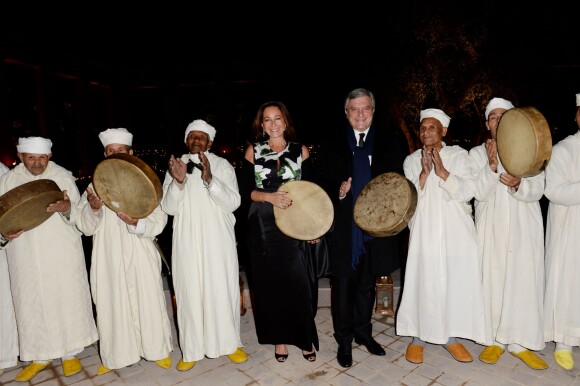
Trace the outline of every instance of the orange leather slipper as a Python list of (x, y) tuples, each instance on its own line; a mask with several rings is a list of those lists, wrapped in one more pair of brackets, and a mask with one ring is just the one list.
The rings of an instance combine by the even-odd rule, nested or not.
[(420, 345), (417, 345), (409, 344), (407, 348), (405, 356), (406, 360), (412, 363), (418, 364), (423, 363), (423, 355), (424, 347)]
[(472, 362), (473, 358), (466, 348), (460, 343), (453, 343), (448, 345), (444, 345), (444, 348), (451, 354), (454, 359), (460, 362)]

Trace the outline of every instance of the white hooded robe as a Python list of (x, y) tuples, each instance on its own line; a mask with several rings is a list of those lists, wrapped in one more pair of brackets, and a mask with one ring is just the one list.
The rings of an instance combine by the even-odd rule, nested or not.
[[(194, 167), (192, 174), (188, 174), (182, 191), (167, 172), (163, 186), (164, 195), (161, 206), (166, 213), (173, 216), (172, 269), (173, 280), (176, 297), (179, 339), (184, 361), (188, 362), (201, 360), (205, 356), (213, 358), (234, 353), (238, 347), (242, 347), (240, 335), (240, 301), (239, 270), (234, 229), (235, 217), (233, 213), (239, 206), (241, 202), (235, 170), (227, 160), (212, 153), (206, 152), (213, 177), (210, 185), (206, 188), (201, 177), (201, 171)], [(181, 158), (186, 164), (190, 159), (190, 154), (184, 154)]]
[(21, 163), (0, 179), (0, 195), (23, 184), (34, 180), (47, 179), (53, 180), (61, 190), (66, 190), (71, 202), (70, 220), (61, 213), (54, 213), (40, 225), (25, 232), (19, 237), (9, 242), (5, 250), (7, 255), (11, 287), (14, 303), (19, 339), (20, 357), (21, 361), (47, 360), (61, 357), (66, 354), (83, 348), (97, 341), (98, 337), (92, 307), (81, 234), (75, 225), (76, 207), (81, 198), (72, 173), (49, 160), (46, 170), (41, 175), (33, 176)]
[(486, 310), (486, 322), (494, 339), (503, 344), (517, 344), (532, 350), (540, 350), (544, 349), (543, 328), (544, 267), (544, 238), (543, 219), (539, 202), (543, 195), (545, 177), (543, 171), (535, 176), (522, 178), (517, 191), (512, 191), (499, 181), (500, 174), (506, 172), (500, 161), (495, 174), (489, 166), (485, 143), (472, 149), (469, 154), (476, 165), (476, 189), (474, 205), (479, 254), (482, 261), (483, 285)]
[(474, 168), (466, 150), (458, 146), (444, 146), (440, 151), (443, 164), (450, 174), (445, 182), (432, 169), (422, 190), (419, 185), (419, 177), (422, 170), (421, 148), (408, 156), (403, 164), (405, 176), (416, 186), (418, 197), (416, 210), (409, 223), (409, 246), (402, 299), (397, 316), (397, 335), (417, 337), (424, 341), (436, 344), (446, 344), (450, 337), (459, 337), (482, 343), (491, 341), (485, 330), (484, 308), (480, 265), (477, 250), (475, 230), (470, 203), (474, 193)]
[(552, 341), (572, 346), (580, 346), (580, 198), (580, 131), (567, 137), (553, 147), (551, 158), (546, 169), (546, 182), (545, 195), (550, 201), (548, 212), (546, 228), (546, 259), (545, 263), (546, 275), (546, 284), (544, 310), (544, 338), (546, 342)]
[[(8, 368), (16, 366), (18, 362), (18, 337), (12, 297), (10, 286), (10, 281), (6, 254), (4, 250), (0, 248), (0, 369)], [(0, 177), (11, 170), (2, 163), (0, 163)]]
[(121, 220), (116, 213), (104, 205), (98, 213), (93, 212), (87, 199), (87, 191), (80, 200), (77, 226), (85, 235), (93, 237), (90, 279), (93, 300), (96, 307), (97, 326), (100, 339), (100, 354), (103, 365), (109, 369), (116, 369), (125, 367), (140, 361), (141, 357), (153, 361), (166, 358), (173, 349), (170, 322), (167, 311), (161, 272), (161, 257), (154, 240), (163, 230), (167, 222), (167, 215), (159, 206), (147, 217), (138, 221), (137, 229), (142, 228), (143, 232), (139, 232)]

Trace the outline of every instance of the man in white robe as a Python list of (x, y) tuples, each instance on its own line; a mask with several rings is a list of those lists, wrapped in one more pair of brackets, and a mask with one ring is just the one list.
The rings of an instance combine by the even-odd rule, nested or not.
[[(149, 361), (154, 361), (162, 368), (170, 369), (172, 360), (169, 354), (173, 349), (170, 322), (166, 306), (161, 271), (161, 256), (154, 240), (163, 230), (167, 222), (167, 214), (158, 206), (147, 217), (140, 219), (134, 218), (125, 213), (113, 211), (105, 205), (95, 192), (92, 183), (82, 195), (78, 208), (77, 226), (86, 236), (93, 236), (90, 279), (92, 294), (96, 309), (97, 326), (100, 339), (100, 354), (102, 363), (97, 372), (99, 376), (113, 369), (123, 368), (138, 362), (143, 358)], [(100, 132), (99, 137), (104, 147), (104, 156), (108, 157), (114, 154), (133, 154), (132, 145), (133, 135), (124, 128), (114, 128)]]
[[(14, 367), (18, 364), (18, 337), (12, 297), (10, 286), (10, 282), (6, 254), (4, 250), (0, 248), (0, 376), (3, 372), (3, 369)], [(0, 162), (0, 177), (10, 171), (7, 166)]]
[(1, 235), (6, 251), (19, 338), (20, 360), (33, 361), (16, 376), (16, 381), (28, 381), (51, 363), (52, 359), (62, 358), (63, 374), (69, 376), (82, 371), (81, 361), (74, 355), (98, 340), (91, 301), (81, 234), (75, 225), (76, 209), (80, 196), (73, 174), (50, 160), (52, 141), (41, 137), (19, 138), (17, 150), (21, 163), (0, 179), (0, 195), (28, 182), (43, 179), (51, 179), (64, 192), (63, 199), (48, 205), (45, 211), (54, 213), (40, 225), (30, 230)]
[(443, 344), (455, 360), (462, 362), (471, 362), (473, 358), (466, 348), (457, 341), (457, 337), (485, 343), (490, 339), (486, 334), (484, 320), (484, 308), (480, 266), (477, 251), (475, 230), (470, 203), (475, 191), (473, 164), (466, 150), (458, 146), (448, 146), (441, 140), (446, 134), (450, 119), (444, 112), (438, 109), (427, 109), (420, 112), (420, 137), (423, 147), (406, 157), (403, 167), (405, 175), (416, 187), (418, 198), (415, 213), (409, 222), (410, 236), (405, 278), (401, 302), (397, 316), (397, 335), (414, 337), (408, 347), (405, 356), (411, 363), (423, 363), (424, 342)]
[[(550, 200), (546, 226), (546, 258), (545, 262), (546, 280), (544, 311), (544, 338), (546, 342), (554, 341), (556, 345), (554, 355), (555, 360), (563, 369), (570, 370), (574, 368), (572, 348), (580, 346), (580, 279), (578, 274), (580, 270), (580, 130), (553, 146), (551, 157), (546, 169), (546, 181), (545, 196)], [(576, 94), (576, 124), (580, 129), (580, 94)]]
[(176, 299), (179, 336), (182, 358), (176, 368), (181, 371), (187, 371), (206, 356), (213, 359), (226, 354), (234, 364), (247, 361), (247, 355), (242, 349), (240, 334), (240, 305), (239, 270), (234, 229), (235, 221), (234, 212), (241, 202), (235, 170), (227, 160), (209, 152), (217, 130), (202, 120), (195, 120), (187, 126), (184, 141), (190, 152), (177, 159), (171, 156), (163, 187), (164, 195), (161, 206), (166, 213), (173, 216), (172, 273)]
[(495, 364), (506, 349), (532, 369), (547, 369), (548, 364), (530, 350), (542, 350), (545, 346), (543, 336), (544, 260), (544, 243), (543, 219), (539, 201), (544, 194), (544, 172), (530, 177), (520, 178), (510, 175), (505, 169), (497, 155), (496, 134), (502, 115), (514, 106), (511, 102), (502, 98), (492, 98), (485, 109), (486, 126), (492, 136), (486, 142), (470, 150), (470, 156), (476, 166), (475, 217), (479, 255), (482, 260), (483, 287), (486, 310), (486, 323), (495, 342), (480, 353), (479, 358), (484, 363)]

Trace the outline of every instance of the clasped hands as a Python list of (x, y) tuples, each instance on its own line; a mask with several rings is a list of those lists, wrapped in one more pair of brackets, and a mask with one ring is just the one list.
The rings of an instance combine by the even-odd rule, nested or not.
[[(168, 164), (169, 168), (168, 169), (169, 173), (174, 180), (179, 183), (182, 184), (185, 180), (187, 173), (187, 164), (182, 160), (171, 155)], [(200, 161), (202, 175), (201, 176), (202, 180), (207, 184), (210, 184), (212, 180), (212, 175), (209, 161), (207, 157), (202, 151), (198, 153)]]
[(424, 146), (422, 152), (422, 170), (425, 175), (425, 177), (429, 175), (432, 169), (434, 169), (436, 175), (445, 181), (446, 181), (450, 173), (446, 169), (443, 164), (443, 162), (438, 150), (435, 148), (430, 148)]

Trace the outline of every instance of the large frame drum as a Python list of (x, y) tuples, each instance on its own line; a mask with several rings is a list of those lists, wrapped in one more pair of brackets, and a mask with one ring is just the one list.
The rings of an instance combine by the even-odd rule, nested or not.
[(27, 231), (32, 229), (40, 225), (56, 212), (46, 212), (47, 206), (51, 204), (64, 199), (64, 194), (53, 180), (46, 179), (39, 179), (23, 184), (8, 191), (0, 197), (0, 233), (5, 235), (15, 233), (22, 230)]
[(289, 181), (281, 185), (277, 190), (287, 192), (288, 197), (292, 199), (292, 205), (285, 209), (274, 206), (273, 210), (275, 218), (275, 223), (282, 233), (290, 237), (300, 240), (315, 240), (322, 236), (330, 230), (334, 219), (334, 211), (332, 201), (321, 187), (312, 182), (301, 180)]
[(118, 153), (109, 156), (98, 164), (95, 170), (93, 178), (93, 185), (98, 196), (102, 199), (106, 206), (115, 212), (122, 212), (134, 218), (144, 218), (154, 211), (161, 201), (163, 194), (162, 185), (157, 174), (144, 161), (133, 155), (122, 153)]
[(534, 176), (540, 173), (545, 169), (550, 158), (552, 149), (552, 139), (548, 123), (542, 114), (534, 107), (510, 108), (503, 115), (498, 126), (496, 136), (498, 155), (503, 166), (510, 175), (520, 178)]
[(388, 172), (380, 175), (372, 179), (361, 191), (355, 203), (353, 216), (356, 224), (368, 234), (375, 237), (381, 237), (392, 236), (397, 234), (407, 227), (408, 223), (414, 214), (416, 209), (417, 201), (417, 192), (414, 184), (401, 174), (394, 172)]

